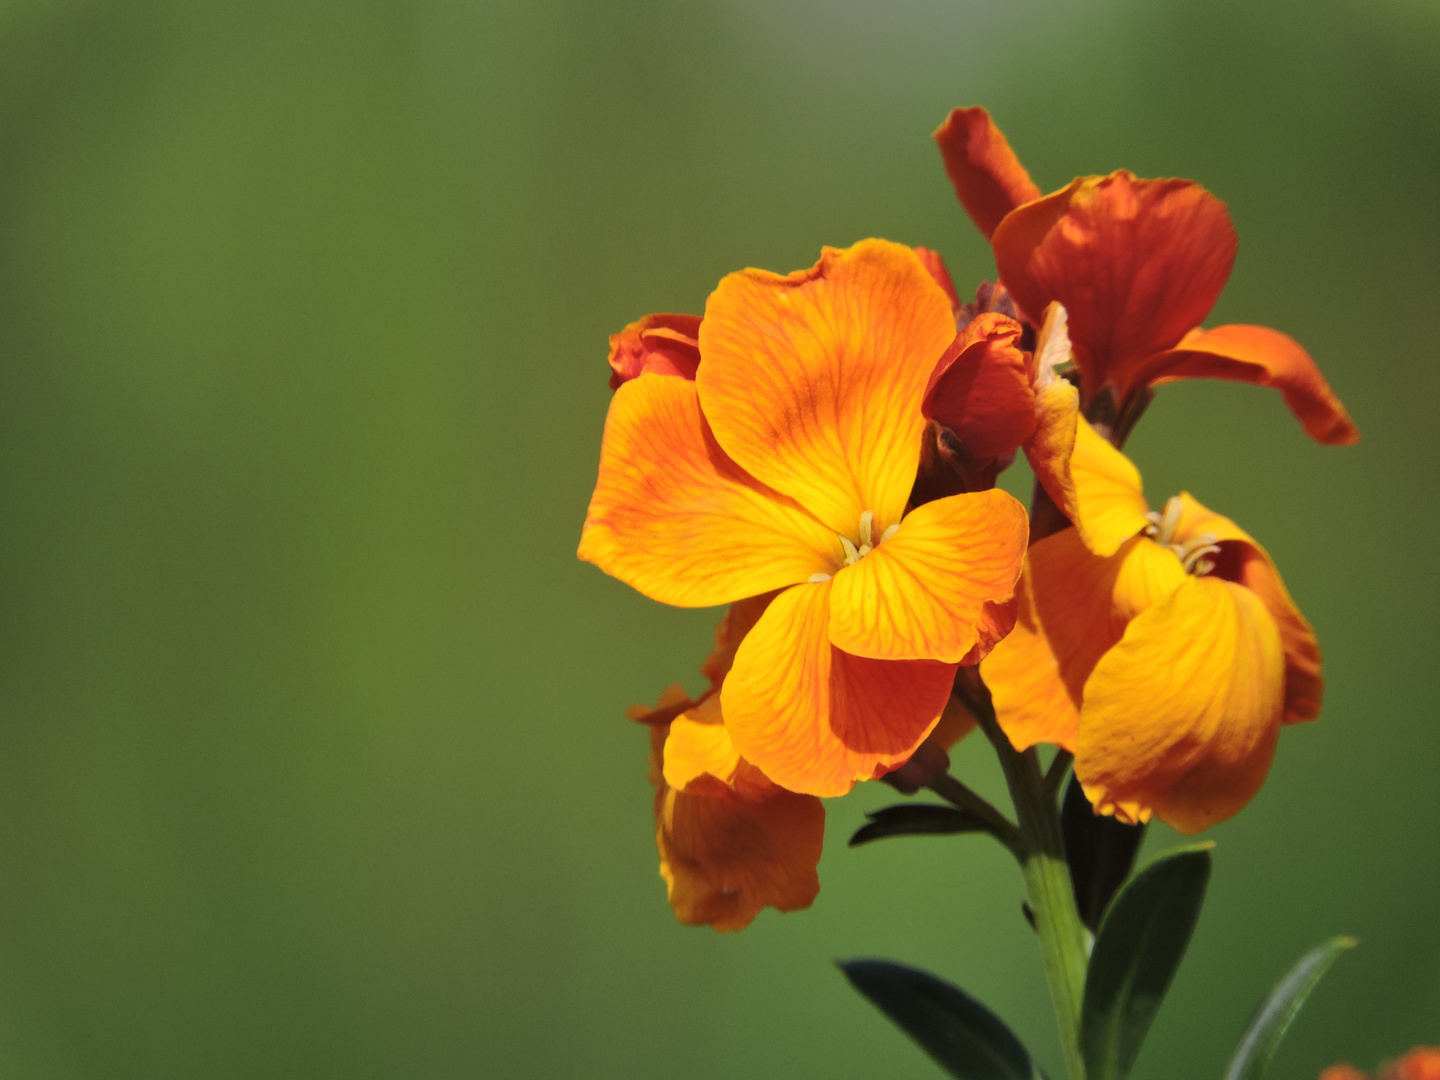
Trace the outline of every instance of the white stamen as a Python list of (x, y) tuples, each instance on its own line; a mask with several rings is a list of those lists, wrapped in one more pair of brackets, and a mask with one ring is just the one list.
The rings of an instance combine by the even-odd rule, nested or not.
[(809, 583), (822, 583), (831, 580), (831, 575), (823, 573), (815, 573), (810, 576), (808, 580)]
[(898, 522), (887, 527), (882, 534), (880, 539), (880, 543), (887, 541), (897, 533), (900, 527)]
[(869, 510), (865, 510), (860, 517), (860, 538), (862, 547), (872, 547), (873, 512)]
[(839, 538), (845, 553), (845, 565), (852, 565), (859, 559), (859, 553), (854, 543), (847, 536), (841, 535)]

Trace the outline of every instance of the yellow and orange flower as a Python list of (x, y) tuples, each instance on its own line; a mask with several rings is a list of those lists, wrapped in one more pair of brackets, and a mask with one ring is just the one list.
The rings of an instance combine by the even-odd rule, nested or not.
[(738, 754), (790, 792), (834, 796), (905, 763), (938, 722), (958, 664), (979, 662), (1003, 633), (1028, 533), (1025, 512), (1013, 498), (996, 490), (950, 496), (907, 510), (926, 422), (921, 406), (933, 368), (956, 336), (948, 296), (911, 248), (870, 239), (845, 250), (826, 249), (814, 267), (785, 276), (752, 269), (728, 276), (710, 296), (698, 332), (699, 361), (693, 381), (649, 371), (622, 384), (610, 403), (597, 480), (578, 554), (654, 599), (679, 606), (711, 606), (780, 590), (739, 648), (720, 695), (725, 728)]
[[(934, 135), (958, 197), (993, 249), (1000, 277), (1022, 312), (1037, 326), (1050, 302), (1067, 308), (1085, 410), (1095, 420), (1105, 411), (1124, 429), (1149, 387), (1181, 378), (1210, 377), (1265, 385), (1278, 389), (1308, 434), (1324, 444), (1354, 444), (1359, 432), (1305, 350), (1289, 336), (1264, 326), (1228, 325), (1205, 331), (1199, 329), (1226, 283), (1236, 254), (1236, 235), (1224, 204), (1192, 180), (1138, 178), (1127, 171), (1077, 178), (1061, 190), (1043, 197), (984, 108), (955, 109)], [(1108, 392), (1109, 407), (1095, 407)]]
[(739, 644), (773, 597), (766, 595), (733, 604), (717, 627), (715, 648), (701, 669), (712, 685), (699, 699), (690, 699), (679, 685), (668, 688), (655, 708), (634, 707), (629, 715), (650, 727), (650, 776), (655, 788), (656, 841), (669, 901), (680, 921), (690, 925), (712, 924), (718, 931), (743, 929), (767, 905), (786, 912), (810, 906), (819, 890), (817, 867), (823, 845), (824, 811), (819, 798), (787, 792), (738, 755), (724, 727), (719, 692)]
[(1134, 824), (1155, 815), (1183, 832), (1197, 832), (1236, 813), (1255, 795), (1269, 771), (1281, 724), (1312, 719), (1319, 713), (1323, 686), (1315, 634), (1294, 605), (1265, 550), (1238, 527), (1184, 493), (1168, 501), (1161, 513), (1149, 512), (1135, 467), (1082, 419), (1069, 469), (1076, 495), (1077, 525), (1036, 542), (1028, 552), (1014, 631), (984, 661), (981, 672), (993, 696), (1000, 725), (1017, 748), (1051, 742), (1075, 753), (1075, 774), (1097, 811)]
[[(1383, 1065), (1375, 1080), (1440, 1080), (1440, 1048), (1426, 1047), (1417, 1047), (1397, 1060)], [(1340, 1064), (1329, 1067), (1321, 1073), (1320, 1080), (1370, 1080), (1365, 1073), (1349, 1064)]]

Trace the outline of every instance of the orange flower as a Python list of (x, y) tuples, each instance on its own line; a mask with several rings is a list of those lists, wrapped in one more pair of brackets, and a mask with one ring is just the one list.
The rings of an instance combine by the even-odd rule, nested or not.
[(712, 924), (717, 930), (741, 930), (767, 905), (786, 912), (810, 906), (819, 890), (817, 868), (823, 844), (824, 810), (819, 798), (785, 791), (737, 754), (722, 722), (719, 691), (740, 642), (773, 597), (768, 595), (734, 603), (716, 630), (716, 647), (701, 669), (712, 685), (698, 700), (690, 700), (680, 686), (669, 687), (655, 709), (632, 708), (631, 717), (650, 725), (650, 775), (655, 788), (656, 839), (670, 903), (680, 921), (690, 925)]
[(979, 107), (954, 110), (935, 136), (957, 195), (994, 250), (1000, 277), (1022, 311), (1036, 324), (1051, 301), (1067, 307), (1086, 414), (1125, 429), (1143, 407), (1149, 387), (1180, 378), (1212, 377), (1266, 385), (1278, 389), (1309, 435), (1326, 444), (1354, 444), (1359, 432), (1305, 350), (1289, 336), (1261, 326), (1229, 325), (1203, 332), (1197, 326), (1210, 312), (1229, 276), (1236, 249), (1236, 236), (1224, 204), (1193, 181), (1139, 179), (1127, 171), (1081, 178), (1043, 198), (986, 111)]
[[(1381, 1068), (1377, 1080), (1440, 1080), (1440, 1048), (1416, 1047), (1398, 1060), (1388, 1063)], [(1365, 1073), (1348, 1064), (1339, 1064), (1328, 1068), (1322, 1072), (1320, 1080), (1369, 1080)]]
[(739, 753), (786, 789), (816, 795), (837, 795), (906, 761), (934, 726), (945, 705), (957, 664), (977, 662), (1005, 630), (997, 610), (1012, 596), (1027, 536), (1025, 512), (1011, 496), (995, 490), (942, 498), (906, 512), (926, 423), (920, 408), (929, 376), (955, 335), (949, 301), (912, 249), (872, 239), (845, 250), (826, 249), (814, 268), (784, 276), (751, 269), (725, 278), (709, 298), (699, 332), (700, 362), (695, 381), (645, 374), (620, 386), (610, 404), (596, 485), (578, 554), (654, 599), (679, 606), (709, 606), (782, 589), (740, 647), (721, 695), (726, 728)]
[(1323, 688), (1316, 637), (1291, 600), (1267, 553), (1241, 529), (1184, 493), (1168, 501), (1161, 513), (1149, 513), (1135, 467), (1082, 420), (1070, 466), (1079, 509), (1076, 524), (1032, 545), (1020, 587), (1018, 623), (981, 666), (1002, 726), (1017, 749), (1048, 741), (1074, 752), (1076, 775), (1096, 810), (1133, 824), (1155, 815), (1183, 832), (1197, 832), (1238, 812), (1259, 789), (1271, 765), (1280, 725), (1318, 716)]

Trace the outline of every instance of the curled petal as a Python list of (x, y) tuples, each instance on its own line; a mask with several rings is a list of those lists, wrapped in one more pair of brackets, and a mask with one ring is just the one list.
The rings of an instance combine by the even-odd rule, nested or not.
[(949, 301), (910, 247), (869, 239), (843, 251), (826, 248), (814, 268), (784, 276), (752, 269), (727, 276), (709, 298), (699, 337), (705, 360), (696, 377), (700, 398), (721, 447), (755, 478), (797, 501), (837, 533), (855, 540), (861, 514), (870, 511), (879, 530), (899, 521), (916, 475), (924, 420), (920, 407), (927, 379), (956, 333)]
[(1022, 505), (1005, 491), (995, 490), (951, 496), (925, 504), (908, 514), (895, 534), (853, 565), (838, 571), (831, 586), (829, 636), (832, 644), (848, 653), (876, 659), (962, 661), (976, 644), (986, 602), (1003, 603), (1013, 595), (1028, 537), (1028, 521)]
[(1074, 490), (1076, 515), (1072, 519), (1086, 545), (1098, 555), (1109, 556), (1149, 524), (1148, 509), (1139, 472), (1127, 458), (1100, 436), (1088, 422), (1081, 418), (1077, 422), (1075, 445), (1069, 463), (1069, 471)]
[(980, 231), (989, 239), (1002, 219), (1017, 206), (1040, 197), (1040, 192), (985, 109), (977, 107), (955, 109), (934, 135), (957, 196)]
[(1185, 491), (1180, 496), (1183, 511), (1176, 532), (1176, 541), (1184, 545), (1205, 533), (1214, 537), (1222, 551), (1214, 557), (1215, 566), (1212, 576), (1237, 583), (1251, 590), (1262, 600), (1278, 626), (1285, 653), (1285, 723), (1313, 720), (1319, 715), (1323, 696), (1322, 658), (1314, 630), (1295, 605), (1270, 557), (1263, 547), (1229, 519), (1206, 508)]
[(623, 385), (613, 396), (605, 427), (598, 481), (590, 504), (578, 554), (653, 599), (679, 606), (710, 606), (764, 593), (832, 570), (844, 559), (837, 537), (793, 502), (746, 474), (720, 450), (701, 413), (694, 382), (648, 374)]
[(1359, 441), (1359, 431), (1306, 350), (1290, 336), (1266, 327), (1232, 323), (1185, 337), (1178, 347), (1149, 358), (1133, 376), (1136, 385), (1167, 382), (1185, 378), (1211, 378), (1231, 380), (1272, 387), (1280, 391), (1287, 405), (1313, 439), (1326, 445), (1353, 445)]
[(609, 364), (612, 371), (610, 386), (614, 389), (645, 372), (677, 376), (693, 380), (700, 358), (698, 343), (700, 317), (686, 314), (652, 314), (626, 326), (621, 332), (610, 336)]
[(1124, 393), (1131, 384), (1129, 369), (1175, 344), (1209, 313), (1228, 278), (1236, 250), (1236, 237), (1224, 204), (1199, 185), (1187, 180), (1141, 180), (1123, 169), (1106, 177), (1080, 177), (1060, 191), (1016, 209), (997, 227), (991, 240), (1002, 280), (1025, 312), (1036, 318), (1052, 300), (1062, 303), (1069, 312), (1071, 341), (1089, 394), (1111, 381)]
[(1034, 430), (1024, 443), (1025, 452), (1038, 481), (1065, 518), (1073, 523), (1079, 516), (1075, 487), (1070, 466), (1075, 447), (1079, 417), (1079, 392), (1074, 385), (1056, 374), (1056, 366), (1072, 361), (1072, 352), (1068, 335), (1068, 315), (1062, 304), (1052, 303), (1046, 310), (1045, 319), (1037, 338), (1033, 362)]
[(930, 661), (882, 661), (852, 656), (832, 646), (828, 634), (831, 582), (797, 586), (780, 594), (742, 643), (720, 695), (726, 725), (740, 753), (776, 783), (792, 791), (822, 796), (844, 795), (857, 780), (873, 779), (906, 761), (935, 725), (948, 699), (956, 665)]
[(1177, 830), (1191, 834), (1234, 815), (1260, 790), (1273, 758), (1283, 707), (1284, 657), (1278, 629), (1262, 601), (1246, 588), (1209, 577), (1188, 580), (1166, 601), (1132, 619), (1121, 641), (1100, 660), (1085, 687), (1075, 772), (1096, 810), (1132, 823), (1147, 820), (1152, 812)]
[(923, 404), (924, 415), (953, 430), (970, 456), (977, 459), (998, 457), (1016, 450), (1036, 430), (1035, 400), (1025, 356), (1017, 344), (1023, 330), (1017, 321), (996, 313), (977, 314), (946, 351), (931, 376)]

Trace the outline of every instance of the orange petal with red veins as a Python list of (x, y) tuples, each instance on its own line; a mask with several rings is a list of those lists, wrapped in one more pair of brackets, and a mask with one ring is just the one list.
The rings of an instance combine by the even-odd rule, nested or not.
[(709, 679), (713, 688), (718, 688), (733, 663), (734, 654), (743, 638), (756, 623), (776, 594), (772, 592), (734, 602), (717, 625), (714, 636), (715, 646), (700, 667), (700, 673)]
[(1191, 180), (1139, 180), (1123, 169), (1106, 177), (1080, 177), (1062, 190), (1014, 211), (995, 230), (992, 241), (1001, 278), (1023, 310), (1036, 317), (1054, 300), (1069, 310), (1069, 332), (1089, 395), (1113, 381), (1123, 393), (1129, 387), (1128, 369), (1173, 346), (1211, 310), (1227, 279), (1237, 250), (1235, 233), (1224, 204)]
[(1176, 541), (1184, 545), (1204, 533), (1213, 534), (1222, 550), (1212, 558), (1215, 564), (1212, 576), (1244, 586), (1260, 597), (1278, 626), (1285, 652), (1285, 723), (1314, 720), (1320, 712), (1323, 695), (1322, 658), (1314, 630), (1295, 605), (1270, 557), (1263, 547), (1229, 519), (1206, 508), (1186, 492), (1180, 494), (1183, 511), (1176, 532)]
[(1262, 601), (1246, 588), (1212, 578), (1190, 578), (1165, 602), (1132, 619), (1121, 641), (1100, 660), (1085, 687), (1075, 771), (1096, 810), (1134, 824), (1154, 814), (1181, 832), (1195, 833), (1235, 814), (1258, 792), (1271, 766), (1283, 708), (1284, 658), (1279, 631)]
[(919, 245), (912, 248), (922, 264), (946, 294), (951, 304), (952, 312), (959, 312), (961, 305), (953, 281), (940, 254), (933, 250)]
[(1148, 359), (1134, 375), (1135, 383), (1159, 384), (1185, 378), (1217, 378), (1272, 387), (1280, 391), (1287, 405), (1313, 439), (1326, 445), (1353, 445), (1359, 441), (1359, 431), (1306, 350), (1290, 336), (1266, 327), (1233, 323), (1190, 335), (1179, 346)]
[(853, 565), (843, 568), (834, 576), (830, 596), (830, 644), (855, 656), (887, 660), (935, 660), (958, 664), (976, 644), (986, 602), (1004, 603), (1013, 595), (1028, 538), (1028, 520), (1022, 505), (1006, 492), (995, 489), (943, 498), (913, 509), (895, 533)]
[(953, 430), (971, 457), (978, 459), (998, 457), (1013, 452), (1036, 430), (1035, 401), (1024, 353), (1016, 346), (1023, 329), (1016, 321), (996, 313), (983, 313), (975, 317), (956, 338), (932, 373), (923, 406), (924, 415)]
[(949, 695), (957, 665), (930, 661), (883, 661), (852, 656), (830, 645), (828, 632), (832, 582), (798, 585), (777, 597), (742, 643), (720, 695), (726, 725), (740, 753), (776, 783), (792, 791), (821, 796), (843, 795), (859, 780), (873, 779), (906, 761), (938, 721)]
[(701, 413), (695, 384), (681, 379), (646, 375), (623, 385), (613, 397), (606, 423), (597, 485), (591, 500), (578, 555), (657, 601), (680, 606), (711, 606), (759, 594), (831, 571), (844, 560), (837, 536), (794, 503), (746, 474), (720, 450)]
[(721, 447), (755, 478), (797, 501), (835, 532), (857, 541), (860, 514), (871, 510), (878, 531), (899, 520), (914, 482), (925, 421), (919, 408), (929, 376), (955, 334), (954, 318), (945, 294), (908, 246), (870, 239), (843, 251), (826, 248), (814, 268), (784, 276), (752, 269), (727, 276), (710, 296), (699, 336), (705, 359), (696, 376), (702, 404)]
[(1075, 446), (1069, 462), (1069, 470), (1075, 493), (1076, 515), (1072, 519), (1088, 547), (1098, 555), (1109, 556), (1119, 549), (1127, 540), (1144, 530), (1150, 523), (1140, 475), (1133, 463), (1098, 434), (1088, 422), (1081, 418), (1077, 422)]
[(955, 108), (934, 135), (956, 194), (979, 230), (989, 239), (1002, 219), (1019, 205), (1039, 198), (1042, 191), (1034, 184), (985, 108)]
[(700, 358), (698, 343), (700, 317), (686, 314), (652, 314), (626, 326), (621, 332), (610, 336), (609, 363), (612, 371), (610, 386), (614, 389), (645, 372), (678, 376), (693, 380)]

